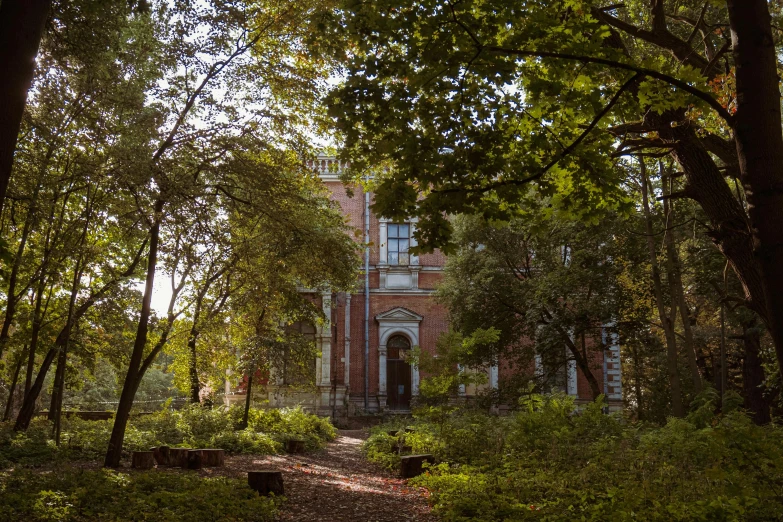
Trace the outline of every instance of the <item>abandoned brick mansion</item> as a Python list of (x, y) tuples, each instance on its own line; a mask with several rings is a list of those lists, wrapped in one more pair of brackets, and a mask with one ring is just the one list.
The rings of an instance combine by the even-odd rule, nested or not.
[[(438, 337), (448, 330), (448, 312), (433, 298), (447, 259), (440, 251), (416, 256), (410, 250), (417, 244), (414, 235), (416, 221), (394, 222), (371, 213), (372, 194), (355, 187), (351, 198), (339, 178), (340, 163), (332, 157), (320, 156), (313, 167), (342, 209), (350, 225), (369, 246), (365, 249), (364, 270), (356, 293), (326, 291), (313, 296), (328, 320), (323, 325), (302, 328), (301, 333), (314, 337), (320, 356), (316, 361), (315, 376), (316, 389), (292, 386), (284, 370), (273, 370), (266, 385), (270, 407), (300, 405), (319, 414), (343, 416), (363, 412), (407, 412), (418, 393), (421, 376), (417, 367), (406, 362), (405, 353), (416, 345), (427, 351), (434, 351)], [(622, 403), (620, 356), (619, 343), (609, 334), (603, 343), (608, 347), (603, 353), (596, 351), (596, 375), (612, 410), (619, 409)], [(585, 377), (572, 361), (565, 370), (564, 391), (581, 402), (591, 400), (590, 388)], [(514, 371), (501, 362), (486, 369), (488, 387), (502, 386), (504, 373)], [(458, 392), (467, 398), (479, 392), (474, 385)], [(535, 360), (536, 372), (541, 362)], [(231, 402), (241, 399), (236, 394)]]

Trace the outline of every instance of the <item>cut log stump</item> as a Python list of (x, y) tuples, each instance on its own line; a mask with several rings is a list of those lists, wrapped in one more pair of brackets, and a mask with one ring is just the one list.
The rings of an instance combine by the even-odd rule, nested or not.
[(187, 468), (188, 464), (188, 452), (191, 450), (188, 448), (170, 448), (169, 453), (169, 465), (175, 467), (180, 467)]
[(286, 452), (291, 454), (304, 452), (304, 440), (300, 439), (290, 439), (285, 442), (285, 448)]
[(260, 495), (267, 496), (271, 493), (277, 496), (284, 495), (284, 488), (282, 472), (276, 471), (248, 471), (248, 484), (253, 490), (257, 491)]
[(153, 452), (156, 463), (160, 466), (168, 466), (169, 462), (170, 448), (167, 446), (160, 446), (149, 449)]
[(149, 469), (153, 468), (155, 463), (153, 451), (134, 451), (132, 454), (132, 468), (139, 469)]
[(430, 454), (423, 454), (421, 455), (410, 455), (401, 457), (400, 469), (402, 478), (411, 478), (422, 474), (423, 470), (423, 463), (427, 462), (434, 465), (434, 457)]
[(225, 458), (223, 449), (200, 449), (202, 462), (201, 462), (203, 467), (220, 467), (224, 466)]
[(190, 450), (187, 454), (187, 468), (193, 470), (197, 470), (203, 468), (203, 463), (202, 450)]

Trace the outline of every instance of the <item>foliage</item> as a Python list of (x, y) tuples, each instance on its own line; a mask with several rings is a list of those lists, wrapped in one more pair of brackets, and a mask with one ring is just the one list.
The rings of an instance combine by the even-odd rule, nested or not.
[[(298, 408), (279, 410), (254, 409), (250, 411), (248, 428), (238, 429), (243, 412), (241, 407), (207, 409), (200, 406), (188, 406), (180, 410), (163, 409), (154, 413), (132, 417), (127, 431), (125, 446), (126, 451), (145, 451), (154, 446), (164, 445), (194, 448), (219, 448), (231, 453), (254, 454), (273, 454), (282, 452), (284, 441), (294, 438), (304, 440), (306, 449), (314, 451), (335, 438), (336, 432), (329, 420), (309, 414)], [(51, 439), (51, 423), (44, 420), (35, 420), (26, 432), (13, 432), (9, 424), (3, 424), (0, 430), (0, 469), (16, 464), (37, 465), (53, 461), (90, 460), (103, 456), (110, 437), (112, 421), (86, 421), (74, 417), (63, 421), (62, 444), (58, 448)]]
[(245, 520), (258, 522), (272, 520), (278, 500), (258, 495), (241, 480), (221, 477), (204, 478), (192, 473), (161, 472), (123, 473), (106, 470), (99, 471), (62, 469), (45, 473), (22, 469), (0, 474), (0, 520), (9, 522), (21, 520), (46, 522), (138, 520), (151, 521), (230, 521)]
[[(715, 416), (715, 392), (700, 394), (697, 408), (685, 419), (671, 418), (663, 427), (629, 422), (618, 415), (603, 415), (601, 401), (576, 410), (572, 399), (563, 395), (534, 396), (528, 407), (504, 418), (468, 408), (454, 411), (440, 424), (418, 417), (404, 437), (413, 442), (415, 452), (433, 452), (439, 463), (411, 482), (429, 489), (435, 510), (447, 521), (554, 520), (728, 520), (759, 521), (780, 520), (783, 504), (780, 487), (783, 482), (783, 430), (775, 426), (758, 427), (744, 413), (737, 411)], [(377, 429), (364, 445), (369, 459), (388, 466), (394, 461), (390, 437)]]

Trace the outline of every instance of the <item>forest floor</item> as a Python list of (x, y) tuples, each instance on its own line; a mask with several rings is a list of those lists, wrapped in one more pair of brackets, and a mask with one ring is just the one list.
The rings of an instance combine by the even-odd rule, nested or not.
[(406, 520), (429, 522), (437, 520), (428, 507), (426, 490), (406, 485), (406, 481), (365, 460), (360, 450), (361, 443), (367, 436), (367, 432), (358, 430), (339, 430), (337, 439), (320, 451), (302, 454), (261, 456), (241, 455), (226, 457), (226, 465), (222, 468), (206, 468), (200, 472), (205, 475), (224, 475), (238, 477), (251, 470), (273, 470), (282, 472), (287, 501), (282, 506), (278, 519), (284, 521), (361, 522), (395, 522)]

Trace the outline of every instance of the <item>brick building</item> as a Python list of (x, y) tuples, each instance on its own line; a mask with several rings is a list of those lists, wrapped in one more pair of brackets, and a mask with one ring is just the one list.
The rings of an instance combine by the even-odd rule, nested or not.
[[(417, 256), (408, 252), (416, 243), (413, 235), (416, 225), (415, 219), (400, 224), (372, 214), (369, 208), (372, 196), (355, 187), (353, 197), (348, 196), (346, 188), (339, 179), (340, 165), (334, 158), (324, 156), (315, 161), (314, 168), (346, 214), (349, 224), (370, 246), (365, 253), (366, 270), (355, 293), (313, 293), (329, 322), (311, 329), (322, 357), (316, 360), (315, 377), (317, 392), (288, 386), (284, 370), (273, 371), (268, 385), (269, 405), (273, 407), (299, 404), (321, 414), (343, 415), (358, 412), (409, 411), (411, 401), (418, 393), (420, 378), (419, 371), (404, 360), (405, 351), (415, 346), (433, 352), (438, 337), (448, 329), (448, 311), (434, 300), (433, 295), (446, 263), (446, 257), (438, 251)], [(596, 374), (613, 409), (621, 407), (619, 344), (610, 337), (604, 341), (609, 347), (604, 358), (598, 351)], [(565, 371), (565, 391), (581, 401), (590, 400), (590, 390), (585, 378), (571, 361)], [(487, 368), (488, 386), (497, 387), (505, 373), (516, 370), (502, 364)], [(475, 386), (460, 390), (461, 395), (469, 396), (477, 392)], [(535, 361), (537, 371), (541, 362)]]

